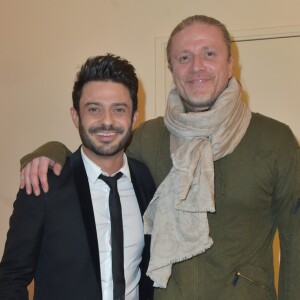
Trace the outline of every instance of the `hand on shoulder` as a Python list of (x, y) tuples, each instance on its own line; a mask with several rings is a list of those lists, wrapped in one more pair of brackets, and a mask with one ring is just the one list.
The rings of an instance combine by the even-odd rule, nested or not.
[(44, 156), (40, 156), (27, 163), (25, 167), (21, 169), (20, 176), (20, 188), (22, 189), (26, 187), (26, 193), (30, 195), (33, 191), (36, 196), (40, 195), (41, 189), (40, 191), (40, 186), (39, 181), (41, 184), (42, 188), (44, 192), (48, 192), (49, 188), (47, 176), (48, 168), (52, 168), (54, 173), (57, 175), (60, 175), (62, 168), (62, 166), (53, 160), (49, 158)]

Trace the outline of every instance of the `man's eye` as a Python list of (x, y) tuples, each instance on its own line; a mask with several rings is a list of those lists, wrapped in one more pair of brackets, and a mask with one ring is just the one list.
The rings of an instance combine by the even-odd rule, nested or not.
[(115, 108), (115, 112), (120, 113), (124, 113), (125, 111), (125, 109), (123, 108)]
[(205, 53), (206, 57), (212, 57), (216, 56), (216, 52), (212, 51), (208, 51)]
[(191, 56), (189, 55), (184, 55), (179, 57), (179, 62), (183, 63), (186, 62), (190, 61), (191, 60)]
[(98, 112), (99, 110), (100, 109), (95, 107), (91, 107), (87, 110), (90, 112)]

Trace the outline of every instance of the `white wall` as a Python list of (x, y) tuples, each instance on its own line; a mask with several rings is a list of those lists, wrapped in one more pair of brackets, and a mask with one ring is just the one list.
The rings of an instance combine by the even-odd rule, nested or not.
[[(79, 145), (79, 139), (69, 116), (69, 108), (71, 104), (71, 89), (77, 68), (89, 56), (112, 52), (125, 57), (135, 65), (141, 82), (140, 98), (141, 102), (141, 120), (155, 117), (155, 105), (165, 99), (156, 99), (156, 40), (160, 37), (167, 37), (172, 29), (181, 19), (194, 14), (206, 14), (217, 18), (224, 22), (231, 31), (281, 26), (300, 25), (299, 15), (300, 5), (299, 0), (276, 0), (254, 1), (233, 0), (223, 1), (213, 0), (209, 1), (189, 0), (181, 1), (175, 0), (153, 1), (131, 0), (55, 0), (51, 1), (41, 0), (0, 0), (0, 120), (2, 144), (0, 150), (1, 164), (0, 173), (1, 177), (0, 202), (0, 257), (3, 248), (8, 219), (19, 183), (19, 157), (48, 140), (61, 140), (73, 150)], [(292, 106), (287, 104), (280, 113), (283, 120), (288, 124), (290, 116), (295, 116), (300, 110), (298, 99), (293, 99)], [(278, 117), (278, 111), (273, 109), (272, 105), (267, 104), (268, 114)], [(258, 70), (251, 70), (252, 76), (262, 75), (263, 60)], [(256, 86), (256, 92), (264, 94), (264, 87), (261, 83)], [(285, 78), (288, 82), (291, 76), (298, 76), (298, 69), (293, 71), (297, 74), (290, 74), (288, 70)], [(257, 52), (253, 58), (258, 61), (262, 59)], [(281, 52), (289, 53), (291, 49), (284, 47)], [(270, 58), (276, 60), (275, 54), (270, 52)]]

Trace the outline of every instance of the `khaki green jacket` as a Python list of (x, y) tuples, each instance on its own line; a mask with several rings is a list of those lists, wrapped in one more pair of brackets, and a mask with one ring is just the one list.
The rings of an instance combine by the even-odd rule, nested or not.
[[(274, 286), (273, 261), (272, 246), (275, 233), (278, 228), (280, 238), (281, 254), (279, 289), (278, 300), (300, 300), (300, 152), (299, 147), (291, 131), (286, 125), (258, 114), (253, 114), (251, 122), (246, 134), (233, 153), (215, 162), (215, 191), (216, 213), (209, 213), (210, 234), (214, 241), (213, 247), (203, 254), (174, 265), (167, 289), (155, 289), (155, 299), (168, 300), (182, 299), (187, 300), (269, 300), (277, 299)], [(140, 160), (148, 166), (157, 186), (162, 182), (172, 166), (169, 149), (169, 133), (161, 117), (144, 123), (136, 130), (132, 142), (127, 151), (128, 155)], [(50, 144), (34, 155), (48, 155), (62, 163), (68, 150), (59, 144)], [(31, 155), (24, 158), (23, 163), (31, 159)]]

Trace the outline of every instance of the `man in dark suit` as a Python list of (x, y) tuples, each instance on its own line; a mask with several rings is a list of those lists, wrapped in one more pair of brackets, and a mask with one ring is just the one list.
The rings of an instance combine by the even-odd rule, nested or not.
[[(61, 176), (57, 177), (50, 170), (49, 179), (50, 191), (37, 196), (27, 195), (25, 190), (20, 190), (15, 201), (4, 253), (0, 266), (0, 299), (28, 299), (27, 285), (35, 279), (35, 299), (75, 300), (112, 299), (134, 300), (139, 299), (152, 299), (153, 291), (151, 280), (145, 275), (148, 266), (150, 241), (148, 237), (143, 235), (142, 216), (155, 191), (155, 186), (148, 169), (141, 163), (124, 155), (124, 149), (130, 137), (133, 125), (137, 118), (137, 99), (138, 81), (133, 66), (125, 60), (110, 54), (89, 58), (78, 73), (72, 93), (73, 103), (71, 110), (72, 119), (80, 134), (82, 145), (75, 153), (68, 157)], [(110, 202), (113, 188), (105, 181), (111, 177), (118, 174), (117, 188), (122, 214), (117, 221), (112, 221)], [(121, 265), (123, 280), (123, 292), (115, 292), (120, 281), (116, 279), (115, 270), (114, 243), (114, 239), (122, 239), (122, 250), (118, 249), (123, 261)], [(116, 238), (112, 232), (115, 225), (121, 220), (121, 238)]]

